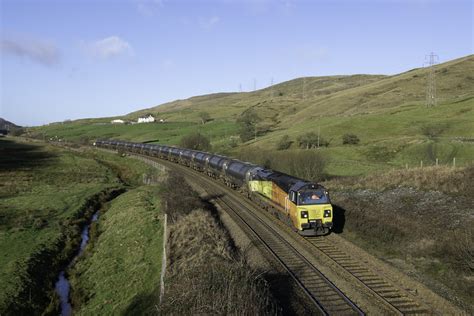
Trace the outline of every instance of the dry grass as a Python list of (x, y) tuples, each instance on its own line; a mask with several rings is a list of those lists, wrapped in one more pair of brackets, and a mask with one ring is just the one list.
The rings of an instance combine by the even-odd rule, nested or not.
[(358, 179), (352, 178), (342, 178), (329, 181), (327, 185), (335, 189), (347, 188), (349, 187), (355, 189), (368, 188), (378, 190), (384, 190), (402, 186), (407, 187), (411, 187), (425, 191), (434, 190), (452, 194), (460, 194), (468, 196), (474, 196), (474, 186), (471, 184), (474, 183), (474, 166), (462, 168), (455, 168), (443, 166), (408, 169), (400, 169), (387, 172), (373, 174)]
[(337, 204), (344, 214), (345, 220), (343, 235), (371, 251), (385, 260), (405, 263), (400, 268), (411, 266), (415, 269), (410, 272), (436, 292), (452, 301), (470, 313), (474, 312), (474, 280), (472, 276), (474, 269), (474, 210), (472, 181), (474, 174), (474, 167), (460, 168), (433, 167), (429, 168), (393, 171), (382, 174), (357, 178), (347, 178), (328, 181), (326, 185), (332, 190), (333, 203)]
[[(176, 215), (168, 202), (166, 212), (174, 219), (174, 223), (170, 225), (168, 273), (165, 282), (165, 296), (161, 306), (161, 313), (167, 315), (216, 314), (221, 315), (228, 314), (247, 315), (278, 314), (278, 309), (270, 293), (269, 286), (261, 274), (248, 266), (244, 258), (239, 256), (228, 233), (222, 225), (195, 193), (190, 195), (189, 187), (182, 178), (172, 175), (168, 178), (168, 184), (173, 183), (181, 184), (173, 191), (177, 194), (187, 195), (186, 199), (178, 199), (171, 204), (179, 211)], [(192, 207), (201, 204), (197, 209)]]

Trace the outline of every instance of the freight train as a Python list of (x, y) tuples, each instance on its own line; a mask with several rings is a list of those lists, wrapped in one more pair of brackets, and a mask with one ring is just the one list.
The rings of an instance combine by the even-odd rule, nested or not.
[(115, 140), (97, 140), (93, 145), (103, 148), (140, 154), (167, 160), (184, 165), (188, 167), (204, 173), (213, 178), (222, 180), (226, 185), (246, 193), (250, 198), (255, 199), (266, 208), (276, 210), (280, 218), (286, 222), (301, 235), (308, 236), (315, 236), (328, 234), (333, 224), (333, 210), (327, 190), (321, 185), (253, 164), (220, 155), (199, 151), (163, 145), (137, 143)]

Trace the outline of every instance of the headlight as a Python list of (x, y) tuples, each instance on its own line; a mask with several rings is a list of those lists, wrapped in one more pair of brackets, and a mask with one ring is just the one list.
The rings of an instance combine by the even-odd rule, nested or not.
[(301, 213), (301, 218), (308, 218), (308, 211), (304, 210), (302, 210)]
[(331, 210), (324, 210), (324, 215), (325, 219), (326, 217), (330, 217), (331, 215)]

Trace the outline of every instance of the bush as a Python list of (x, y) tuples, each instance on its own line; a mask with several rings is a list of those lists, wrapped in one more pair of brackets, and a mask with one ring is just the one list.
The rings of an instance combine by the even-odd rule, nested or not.
[(250, 161), (265, 167), (287, 173), (294, 176), (313, 181), (320, 181), (326, 177), (324, 170), (327, 164), (327, 160), (320, 152), (310, 151), (300, 151), (296, 152), (288, 151), (283, 152), (271, 151), (258, 151), (249, 149), (239, 153), (239, 158), (246, 161)]
[(277, 144), (277, 150), (285, 150), (289, 148), (291, 146), (292, 142), (289, 137), (288, 135), (284, 135), (279, 141)]
[(209, 139), (203, 135), (199, 133), (192, 133), (194, 134), (190, 134), (183, 137), (182, 138), (180, 142), (180, 146), (186, 148), (196, 150), (208, 151), (211, 149), (211, 145)]
[(211, 118), (211, 117), (209, 113), (207, 112), (200, 112), (199, 115), (200, 120), (201, 118), (201, 123), (204, 124), (212, 119)]
[(342, 143), (345, 144), (351, 144), (355, 145), (359, 143), (360, 141), (360, 140), (357, 135), (349, 133), (342, 135)]
[(297, 140), (300, 148), (307, 149), (321, 147), (328, 147), (330, 142), (325, 139), (319, 135), (313, 132), (310, 132), (303, 135), (300, 135)]

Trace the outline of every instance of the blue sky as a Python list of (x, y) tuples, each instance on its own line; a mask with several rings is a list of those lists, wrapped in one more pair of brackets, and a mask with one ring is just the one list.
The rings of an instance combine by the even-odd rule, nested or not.
[(299, 77), (358, 73), (393, 74), (422, 66), (426, 55), (434, 51), (441, 62), (473, 54), (473, 1), (450, 0), (364, 0), (303, 1), (293, 0), (98, 0), (1, 0), (1, 49), (0, 116), (21, 125), (36, 125), (69, 119), (120, 115), (173, 100), (203, 94), (226, 91), (251, 91), (255, 78), (258, 89), (268, 86), (272, 79), (276, 83)]

